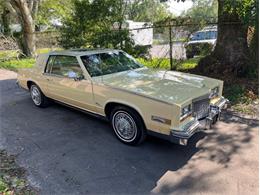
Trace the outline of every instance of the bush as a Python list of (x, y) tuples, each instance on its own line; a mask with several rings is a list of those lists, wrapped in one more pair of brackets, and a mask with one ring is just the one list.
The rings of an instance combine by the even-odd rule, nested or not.
[(145, 46), (137, 45), (133, 47), (126, 48), (125, 51), (130, 54), (137, 58), (151, 59), (149, 58), (151, 58), (149, 52), (149, 48), (150, 50), (151, 46)]
[(186, 49), (186, 54), (187, 58), (191, 58), (195, 56), (196, 55), (205, 56), (210, 54), (213, 49), (213, 45), (208, 43), (192, 43), (194, 44), (189, 44), (185, 47)]
[[(150, 59), (138, 58), (137, 60), (142, 64), (150, 68), (156, 68), (165, 69), (169, 70), (170, 68), (170, 59), (166, 58), (156, 58)], [(173, 60), (174, 66), (176, 69), (177, 70), (187, 70), (192, 69), (196, 67), (198, 63), (201, 58), (202, 57), (195, 57), (195, 58), (184, 60)]]
[(147, 60), (148, 59), (141, 58), (136, 59), (142, 64), (150, 68), (157, 68), (166, 69), (170, 69), (170, 60), (166, 58), (155, 58)]

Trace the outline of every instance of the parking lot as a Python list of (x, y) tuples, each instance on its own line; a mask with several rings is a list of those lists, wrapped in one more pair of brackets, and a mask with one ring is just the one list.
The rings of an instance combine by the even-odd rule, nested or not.
[(227, 112), (223, 113), (223, 119), (210, 130), (198, 133), (192, 138), (187, 147), (177, 145), (161, 140), (149, 137), (144, 144), (137, 147), (133, 147), (122, 144), (116, 138), (108, 123), (63, 106), (54, 104), (47, 108), (41, 109), (34, 106), (28, 93), (15, 85), (16, 74), (10, 71), (0, 70), (0, 82), (1, 92), (0, 101), (1, 109), (0, 149), (6, 149), (9, 153), (17, 155), (18, 164), (27, 170), (29, 182), (43, 194), (148, 194), (153, 193), (182, 194), (258, 194), (258, 119), (252, 119)]

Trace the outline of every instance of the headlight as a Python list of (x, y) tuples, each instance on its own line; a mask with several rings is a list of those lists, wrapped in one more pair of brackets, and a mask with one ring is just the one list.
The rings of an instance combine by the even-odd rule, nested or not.
[(182, 108), (181, 111), (181, 119), (180, 117), (181, 120), (188, 116), (192, 114), (191, 105), (192, 104), (188, 105)]
[(219, 87), (216, 87), (212, 89), (210, 95), (209, 99), (210, 98), (213, 98), (218, 96), (219, 92)]

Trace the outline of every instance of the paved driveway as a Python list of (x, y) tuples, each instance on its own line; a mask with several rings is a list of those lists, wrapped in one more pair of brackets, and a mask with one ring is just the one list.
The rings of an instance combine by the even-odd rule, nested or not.
[(74, 110), (55, 104), (45, 109), (41, 109), (34, 106), (28, 93), (16, 87), (15, 82), (16, 73), (0, 70), (1, 99), (0, 104), (1, 121), (0, 136), (0, 148), (5, 148), (9, 153), (17, 154), (18, 163), (28, 171), (28, 177), (33, 186), (37, 187), (42, 194), (142, 194), (157, 193), (188, 194), (192, 193), (203, 194), (258, 194), (258, 120), (249, 119), (226, 113), (224, 121), (217, 124), (213, 129), (206, 132), (196, 134), (186, 147), (176, 145), (154, 138), (150, 138), (143, 144), (137, 147), (131, 147), (118, 142), (111, 129), (107, 123)]

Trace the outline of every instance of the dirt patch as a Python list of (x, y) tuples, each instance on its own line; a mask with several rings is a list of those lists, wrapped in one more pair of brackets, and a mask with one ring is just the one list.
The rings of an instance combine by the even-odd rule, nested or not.
[(232, 104), (231, 110), (234, 112), (242, 114), (251, 115), (255, 119), (258, 115), (259, 111), (258, 107), (259, 103), (259, 82), (258, 77), (254, 76), (249, 78), (237, 77), (232, 74), (229, 72), (216, 72), (216, 68), (214, 68), (218, 65), (212, 66), (214, 65), (207, 67), (209, 69), (205, 69), (201, 66), (187, 71), (185, 71), (190, 73), (209, 77), (218, 79), (224, 81), (223, 96), (230, 100), (231, 106)]
[(6, 151), (2, 150), (0, 150), (0, 194), (18, 194), (16, 195), (25, 194), (37, 194), (37, 191), (31, 187), (26, 179), (26, 174), (25, 170), (17, 165), (15, 161), (15, 156), (11, 155), (8, 155)]
[(3, 69), (0, 69), (0, 80), (3, 80), (12, 79), (17, 77), (17, 73), (15, 73), (15, 72)]

